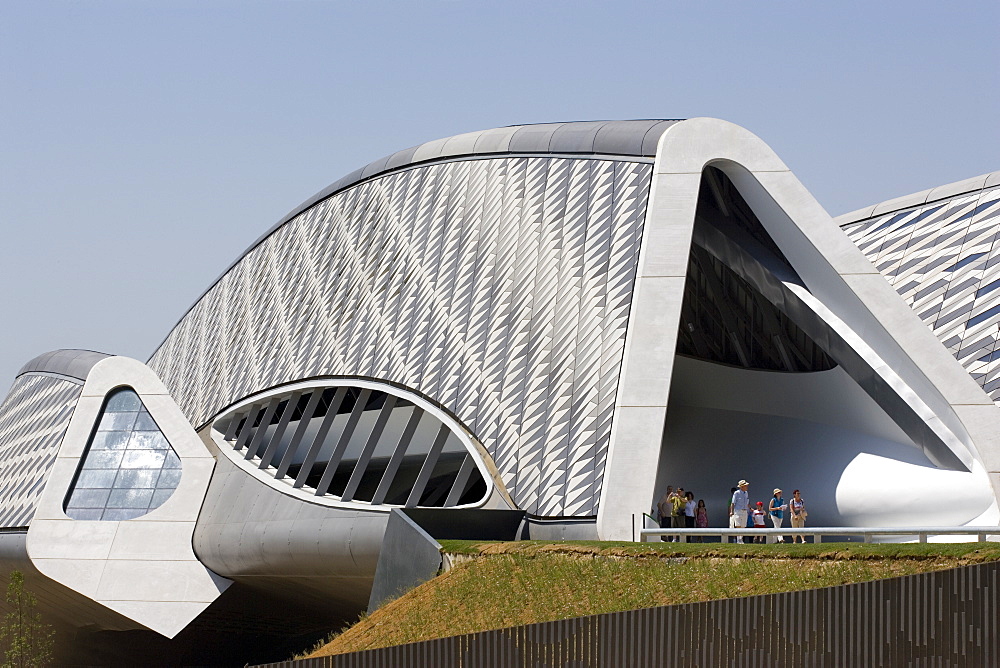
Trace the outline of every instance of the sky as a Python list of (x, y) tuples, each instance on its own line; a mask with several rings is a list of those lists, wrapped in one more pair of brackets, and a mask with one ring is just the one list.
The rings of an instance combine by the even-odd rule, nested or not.
[(378, 157), (436, 138), (497, 126), (567, 120), (716, 117), (740, 124), (767, 141), (831, 215), (1000, 168), (1000, 49), (1000, 2), (649, 2), (416, 0), (410, 1), (90, 1), (2, 0), (0, 9), (0, 389), (7, 388), (24, 362), (50, 349), (85, 348), (146, 360), (192, 303), (257, 237), (313, 193)]

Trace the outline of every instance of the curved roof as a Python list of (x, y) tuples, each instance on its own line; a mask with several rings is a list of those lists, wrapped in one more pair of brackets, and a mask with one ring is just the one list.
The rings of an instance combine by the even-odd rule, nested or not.
[[(338, 192), (371, 178), (422, 163), (479, 156), (518, 155), (601, 155), (634, 158), (654, 158), (659, 139), (666, 130), (685, 119), (646, 119), (561, 122), (510, 126), (466, 133), (427, 142), (386, 156), (348, 174), (301, 203), (257, 239), (213, 281), (178, 320), (178, 324), (202, 297), (247, 254), (282, 226), (300, 214)], [(153, 353), (162, 346), (162, 340)]]
[(659, 138), (667, 128), (682, 120), (652, 120), (584, 121), (518, 125), (466, 133), (424, 143), (386, 156), (348, 174), (308, 199), (290, 212), (270, 230), (263, 237), (314, 205), (340, 191), (367, 179), (395, 170), (430, 161), (480, 155), (517, 154), (562, 154), (607, 155), (637, 157), (654, 157)]
[(48, 352), (38, 356), (26, 363), (16, 375), (19, 376), (30, 373), (54, 374), (84, 381), (95, 364), (111, 355), (93, 351), (73, 349), (65, 349)]
[(895, 198), (848, 213), (838, 216), (834, 220), (841, 227), (870, 218), (923, 205), (928, 203), (961, 195), (1000, 185), (1000, 170), (986, 174)]

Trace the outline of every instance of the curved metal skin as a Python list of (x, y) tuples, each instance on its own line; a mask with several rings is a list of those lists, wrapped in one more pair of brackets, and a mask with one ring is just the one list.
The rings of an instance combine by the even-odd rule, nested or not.
[(16, 375), (20, 376), (28, 373), (37, 374), (51, 374), (81, 381), (85, 381), (89, 373), (95, 364), (111, 355), (87, 350), (63, 349), (42, 354), (26, 363)]
[[(814, 333), (839, 349), (854, 375), (935, 461), (948, 468), (969, 468), (974, 458), (992, 471), (983, 453), (998, 450), (983, 429), (971, 436), (969, 425), (995, 409), (931, 339), (913, 327), (912, 315), (764, 142), (735, 125), (711, 119), (620, 126), (575, 124), (506, 129), (441, 141), (373, 163), (283, 223), (239, 261), (190, 311), (149, 361), (171, 387), (198, 386), (199, 394), (180, 399), (192, 422), (199, 425), (242, 397), (310, 375), (360, 376), (418, 389), (453, 415), (484, 444), (515, 504), (537, 518), (598, 518), (598, 535), (609, 539), (631, 537), (630, 517), (653, 498), (651, 462), (660, 452), (681, 303), (701, 178), (706, 166), (716, 166), (736, 185), (798, 277), (787, 284), (805, 318), (828, 323)], [(631, 156), (598, 156), (601, 133), (616, 127), (630, 129)], [(225, 331), (234, 316), (263, 326), (207, 348), (199, 332)], [(634, 199), (613, 204), (612, 212), (635, 212), (617, 220), (600, 215), (603, 192), (634, 194)], [(650, 184), (644, 147), (657, 131), (660, 136)], [(324, 248), (323, 261), (292, 252), (296, 248)], [(301, 285), (300, 276), (309, 276), (304, 294), (285, 287)], [(294, 338), (289, 332), (307, 332), (307, 341)]]
[[(430, 507), (510, 507), (485, 450), (451, 416), (418, 395), (394, 386), (353, 378), (326, 378), (300, 382), (259, 393), (226, 410), (206, 431), (220, 454), (230, 459), (236, 466), (278, 491), (314, 503), (351, 511), (372, 509), (387, 513), (390, 505), (417, 507), (446, 442), (458, 443), (464, 450), (463, 462), (456, 472), (455, 487)], [(407, 452), (423, 455), (422, 467), (403, 503), (385, 500)], [(342, 463), (353, 454), (344, 451), (354, 442), (354, 464), (346, 488), (357, 492), (360, 479), (378, 474), (379, 485), (364, 497), (333, 490), (329, 484)], [(394, 400), (408, 416), (404, 421), (392, 418), (393, 406), (383, 402), (382, 409), (366, 412), (363, 400), (379, 395)], [(479, 479), (483, 484), (482, 497), (459, 503), (465, 486)], [(364, 468), (379, 453), (386, 470)], [(379, 414), (374, 424), (360, 424), (362, 412)], [(305, 484), (312, 468), (323, 471), (318, 483)], [(321, 397), (334, 391), (330, 406), (320, 409)], [(265, 419), (270, 412), (273, 431), (267, 429)], [(281, 414), (271, 408), (285, 403)], [(361, 394), (361, 398), (346, 395), (348, 390)], [(314, 417), (317, 410), (324, 410), (321, 418)], [(256, 420), (261, 423), (256, 427), (246, 425)], [(365, 441), (364, 449), (356, 448)]]
[(448, 160), (528, 155), (621, 156), (632, 158), (652, 158), (655, 154), (658, 140), (665, 130), (682, 119), (667, 120), (651, 119), (566, 122), (511, 126), (471, 132), (431, 141), (386, 156), (348, 174), (301, 203), (263, 234), (213, 282), (199, 300), (249, 253), (277, 230), (298, 216), (334, 195), (365, 181), (414, 166)]
[[(298, 595), (322, 598), (329, 611), (349, 618), (367, 605), (391, 507), (322, 497), (274, 477), (276, 467), (262, 469), (256, 461), (248, 460), (226, 440), (224, 432), (210, 426), (202, 430), (202, 438), (216, 454), (218, 462), (194, 533), (194, 549), (200, 560), (212, 570), (247, 585), (281, 595)], [(267, 405), (270, 396), (293, 396), (316, 387), (322, 388), (344, 384), (394, 393), (436, 416), (440, 420), (451, 422), (449, 416), (414, 394), (387, 385), (354, 379), (332, 379), (309, 380), (256, 395), (226, 411), (219, 420), (228, 427), (227, 417), (256, 404)], [(472, 506), (476, 508), (510, 508), (497, 485), (489, 485), (483, 499)], [(490, 475), (466, 433), (460, 436), (486, 477)]]
[(339, 509), (307, 503), (282, 493), (249, 476), (227, 459), (220, 457), (193, 539), (194, 549), (202, 563), (216, 572), (253, 587), (281, 594), (287, 597), (324, 598), (331, 609), (347, 617), (366, 608), (388, 515), (383, 512)]
[[(927, 472), (926, 480), (974, 481), (979, 524), (995, 522), (1000, 481), (1000, 411), (762, 140), (732, 123), (702, 118), (689, 120), (605, 121), (517, 126), (457, 135), (396, 152), (346, 176), (303, 203), (259, 239), (188, 310), (145, 365), (85, 350), (48, 352), (25, 365), (0, 413), (0, 519), (17, 532), (0, 534), (0, 562), (28, 564), (49, 605), (67, 604), (81, 623), (109, 629), (148, 628), (171, 638), (191, 624), (211, 633), (226, 626), (245, 601), (283, 601), (255, 612), (258, 629), (280, 623), (299, 608), (307, 613), (297, 632), (352, 617), (367, 606), (390, 511), (387, 496), (411, 442), (424, 412), (439, 420), (431, 437), (422, 434), (419, 471), (402, 506), (412, 509), (435, 495), (422, 496), (446, 441), (460, 439), (461, 471), (480, 470), (487, 490), (481, 500), (459, 503), (466, 488), (456, 481), (436, 511), (442, 527), (464, 511), (471, 526), (489, 509), (516, 509), (523, 536), (630, 540), (668, 470), (671, 440), (706, 416), (740, 413), (742, 423), (800, 436), (840, 428), (815, 418), (837, 396), (846, 397), (837, 421), (861, 406), (871, 437), (911, 453), (907, 439), (935, 465), (857, 456), (847, 479), (866, 482), (865, 470)], [(133, 387), (183, 464), (179, 486), (164, 504), (130, 521), (71, 520), (63, 510), (106, 396), (121, 386)], [(703, 261), (774, 307), (767, 317), (792, 324), (825, 365), (745, 368), (677, 355), (687, 272), (691, 261)], [(698, 219), (700, 187), (720, 171), (759, 221), (734, 231)], [(828, 495), (866, 499), (860, 488), (831, 482)], [(742, 395), (767, 394), (737, 403), (716, 390), (729, 381)], [(812, 392), (805, 408), (776, 406), (800, 390)], [(734, 449), (745, 449), (759, 431), (747, 428)], [(670, 401), (674, 380), (690, 403)], [(907, 522), (908, 506), (888, 520)], [(838, 431), (841, 444), (856, 432)]]
[[(415, 390), (446, 411), (485, 447), (513, 503), (534, 515), (552, 517), (595, 515), (632, 285), (650, 175), (649, 162), (621, 158), (508, 156), (430, 164), (368, 180), (332, 197), (283, 226), (249, 254), (190, 311), (149, 363), (171, 389), (193, 425), (204, 426), (223, 409), (269, 388), (317, 377), (356, 377)], [(229, 333), (205, 338), (203, 332)]]
[(941, 201), (965, 194), (974, 192), (993, 187), (1000, 186), (1000, 170), (989, 173), (884, 201), (880, 203), (872, 205), (838, 216), (834, 221), (842, 227), (870, 218), (905, 210), (910, 208)]
[(994, 243), (1000, 219), (1000, 171), (892, 200), (859, 212), (867, 218), (856, 220), (853, 213), (836, 219), (845, 232), (942, 343), (995, 402), (1000, 401), (1000, 359), (998, 329), (1000, 322), (1000, 248)]

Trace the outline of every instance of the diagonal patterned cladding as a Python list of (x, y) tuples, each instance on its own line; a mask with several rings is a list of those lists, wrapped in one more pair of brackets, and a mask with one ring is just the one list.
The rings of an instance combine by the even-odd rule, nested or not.
[(278, 384), (319, 375), (364, 376), (393, 382), (419, 391), (455, 414), (487, 448), (516, 504), (532, 513), (545, 516), (596, 515), (642, 227), (652, 170), (649, 162), (545, 157), (506, 157), (441, 163), (389, 174), (354, 186), (303, 212), (255, 247), (192, 308), (149, 361), (193, 423), (199, 426), (232, 402)]
[(51, 376), (28, 374), (17, 377), (0, 410), (0, 527), (24, 527), (30, 523), (49, 472), (55, 461), (58, 449), (82, 389), (83, 385)]
[(996, 403), (1000, 401), (1000, 188), (989, 188), (848, 224), (843, 229)]

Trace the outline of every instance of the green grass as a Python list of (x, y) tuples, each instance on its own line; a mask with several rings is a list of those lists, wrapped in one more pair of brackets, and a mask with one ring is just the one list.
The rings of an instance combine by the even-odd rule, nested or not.
[(1000, 545), (977, 543), (947, 544), (728, 544), (648, 544), (577, 541), (554, 542), (524, 541), (511, 543), (472, 541), (442, 541), (446, 553), (467, 555), (457, 566), (361, 620), (311, 656), (348, 652), (543, 621), (647, 607), (780, 592), (852, 583), (948, 568), (967, 563), (1000, 560)]
[(674, 543), (658, 542), (646, 543), (599, 541), (524, 541), (512, 542), (456, 540), (442, 540), (443, 552), (466, 555), (490, 554), (509, 549), (522, 553), (563, 550), (577, 552), (582, 550), (619, 553), (637, 556), (654, 555), (661, 557), (691, 557), (708, 556), (733, 557), (871, 559), (896, 558), (932, 558), (941, 557), (970, 559), (976, 561), (1000, 560), (1000, 543), (908, 543), (874, 544), (840, 542), (815, 544), (811, 543), (756, 544), (716, 543)]

